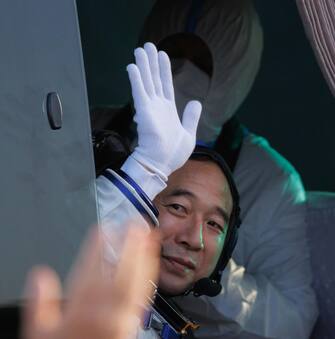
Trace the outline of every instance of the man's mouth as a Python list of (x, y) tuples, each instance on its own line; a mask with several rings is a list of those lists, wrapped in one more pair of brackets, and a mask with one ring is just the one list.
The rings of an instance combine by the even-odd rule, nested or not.
[(183, 259), (184, 258), (170, 256), (166, 256), (162, 255), (162, 258), (169, 262), (172, 265), (177, 269), (180, 270), (185, 271), (185, 269), (190, 270), (195, 270), (196, 268), (196, 266), (192, 261)]

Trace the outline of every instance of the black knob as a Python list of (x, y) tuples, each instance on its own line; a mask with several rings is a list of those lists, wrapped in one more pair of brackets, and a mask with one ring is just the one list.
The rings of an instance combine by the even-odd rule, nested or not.
[(62, 126), (62, 117), (63, 115), (61, 102), (59, 97), (57, 93), (56, 92), (52, 92), (47, 94), (46, 107), (49, 123), (51, 128), (54, 130), (60, 129)]

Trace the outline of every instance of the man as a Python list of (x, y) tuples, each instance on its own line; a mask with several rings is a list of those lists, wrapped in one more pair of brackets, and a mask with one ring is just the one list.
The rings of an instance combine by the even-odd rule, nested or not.
[(190, 160), (181, 168), (170, 175), (167, 188), (160, 193), (154, 201), (159, 210), (159, 215), (161, 239), (161, 262), (159, 278), (159, 288), (172, 295), (178, 295), (182, 294), (202, 278), (210, 276), (214, 270), (223, 249), (233, 208), (233, 201), (227, 180), (221, 168), (207, 157), (201, 160)]
[(306, 194), (299, 175), (288, 161), (272, 148), (268, 141), (246, 129), (234, 115), (246, 97), (256, 77), (260, 64), (263, 45), (263, 32), (251, 0), (226, 1), (218, 0), (157, 0), (145, 23), (142, 35), (142, 41), (151, 41), (169, 54), (172, 65), (177, 108), (181, 108), (189, 99), (196, 98), (201, 101), (203, 109), (196, 137), (218, 151), (230, 165), (240, 196), (242, 228), (237, 246), (232, 258), (222, 276), (223, 292), (215, 298), (180, 298), (179, 303), (186, 310), (190, 312), (195, 319), (212, 327), (212, 336), (224, 336), (227, 323), (237, 322), (246, 330), (262, 336), (280, 338), (308, 338), (317, 315), (315, 295), (311, 287), (312, 277), (309, 265), (309, 250), (306, 237)]
[[(220, 279), (222, 271), (230, 256), (236, 242), (239, 210), (237, 192), (229, 170), (224, 161), (217, 153), (204, 147), (199, 146), (194, 149), (196, 128), (200, 116), (201, 106), (197, 101), (187, 103), (181, 123), (175, 105), (169, 58), (164, 52), (158, 52), (153, 44), (148, 43), (135, 51), (136, 65), (127, 66), (131, 83), (136, 112), (135, 119), (138, 131), (138, 145), (122, 166), (120, 171), (105, 170), (97, 180), (99, 209), (102, 220), (102, 227), (106, 240), (105, 257), (112, 262), (116, 262), (126, 233), (124, 222), (128, 219), (140, 214), (147, 223), (147, 231), (159, 223), (159, 232), (161, 236), (161, 267), (159, 275), (159, 287), (163, 294), (170, 296), (183, 295), (188, 293), (216, 295), (220, 292)], [(150, 202), (153, 198), (158, 209)], [(115, 230), (119, 234), (115, 238)]]

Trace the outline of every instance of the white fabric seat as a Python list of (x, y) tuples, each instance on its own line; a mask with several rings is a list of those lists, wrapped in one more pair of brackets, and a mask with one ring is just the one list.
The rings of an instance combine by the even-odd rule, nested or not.
[(335, 313), (335, 266), (334, 262), (335, 254), (335, 193), (319, 192), (308, 192), (308, 212), (307, 216), (308, 230), (308, 238), (311, 250), (311, 263), (314, 276), (314, 287), (318, 301), (320, 314), (312, 334), (311, 339), (329, 339), (334, 338), (335, 332), (334, 311)]

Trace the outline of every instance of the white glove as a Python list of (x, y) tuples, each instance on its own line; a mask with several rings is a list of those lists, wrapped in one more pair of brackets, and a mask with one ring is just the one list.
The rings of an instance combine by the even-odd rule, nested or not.
[[(197, 101), (189, 101), (184, 110), (181, 123), (176, 109), (170, 61), (168, 55), (162, 51), (158, 52), (155, 46), (151, 43), (146, 43), (143, 48), (137, 48), (135, 52), (136, 64), (129, 64), (127, 69), (131, 85), (136, 112), (134, 119), (137, 124), (138, 138), (138, 145), (122, 167), (146, 192), (151, 198), (163, 189), (168, 176), (174, 171), (179, 168), (187, 161), (195, 146), (196, 131), (201, 111), (201, 104)], [(161, 183), (148, 188), (142, 186), (148, 186), (148, 181), (142, 169), (150, 172), (152, 176), (156, 176), (156, 184), (160, 179)]]

